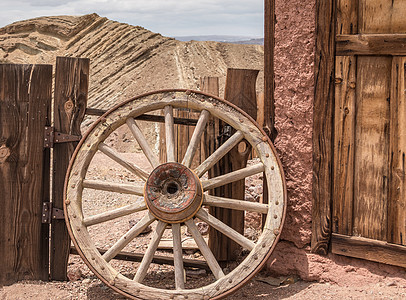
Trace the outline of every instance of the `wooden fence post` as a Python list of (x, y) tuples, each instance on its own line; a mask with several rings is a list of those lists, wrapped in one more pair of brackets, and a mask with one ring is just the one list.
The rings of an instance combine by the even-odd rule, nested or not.
[(49, 254), (49, 224), (42, 224), (42, 208), (43, 202), (49, 201), (49, 159), (49, 150), (44, 150), (44, 130), (49, 120), (52, 92), (52, 65), (21, 65), (1, 64), (0, 70), (0, 208), (0, 284), (10, 284), (19, 280), (48, 280)]
[[(224, 98), (230, 102), (249, 114), (255, 120), (257, 113), (256, 96), (256, 80), (259, 72), (258, 70), (238, 69), (228, 69), (225, 90), (225, 94)], [(245, 149), (239, 149), (239, 144), (227, 154), (212, 170), (209, 176), (217, 176), (231, 172), (245, 167), (249, 156), (251, 152), (251, 148), (249, 144), (245, 142)], [(236, 243), (211, 227), (209, 233), (209, 245), (213, 253), (219, 261), (224, 261), (235, 260), (240, 252), (240, 246)], [(244, 230), (244, 212), (236, 211), (228, 209), (210, 207), (210, 213), (237, 231), (243, 234)], [(214, 195), (218, 196), (244, 200), (245, 192), (245, 179), (214, 189)], [(218, 126), (215, 126), (213, 139), (218, 143), (217, 147), (221, 145), (234, 132), (229, 132), (227, 124), (220, 122)]]
[[(80, 125), (84, 117), (87, 104), (88, 95), (89, 73), (89, 59), (81, 58), (58, 57), (56, 61), (55, 89), (54, 104), (54, 126), (56, 132), (74, 135), (81, 135), (80, 129)], [(53, 280), (67, 280), (67, 266), (70, 249), (70, 239), (65, 224), (65, 220), (52, 220), (51, 231), (51, 243), (50, 278)], [(77, 143), (63, 143), (59, 144), (54, 144), (53, 153), (53, 172), (52, 199), (54, 208), (63, 209), (63, 192), (65, 176), (70, 158), (73, 153)]]

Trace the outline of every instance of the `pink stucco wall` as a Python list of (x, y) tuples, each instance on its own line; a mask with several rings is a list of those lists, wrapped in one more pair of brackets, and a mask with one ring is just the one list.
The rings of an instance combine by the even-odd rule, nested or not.
[(282, 239), (292, 242), (297, 248), (302, 248), (310, 243), (311, 235), (312, 152), (312, 134), (314, 75), (315, 13), (315, 0), (288, 0), (286, 1), (276, 1), (276, 37), (275, 60), (275, 75), (276, 87), (275, 91), (276, 121), (276, 127), (278, 131), (278, 136), (275, 143), (284, 167), (288, 191), (288, 210), (283, 232)]
[(268, 271), (275, 274), (291, 275), (296, 274), (305, 280), (315, 280), (333, 282), (346, 285), (361, 285), (365, 283), (384, 282), (406, 287), (406, 270), (402, 268), (331, 254), (325, 257), (310, 253), (311, 231), (312, 177), (312, 141), (314, 82), (315, 26), (315, 0), (276, 0), (276, 22), (275, 77), (276, 85), (275, 96), (277, 137), (275, 144), (284, 168), (288, 192), (288, 201), (287, 216), (281, 238), (268, 263)]

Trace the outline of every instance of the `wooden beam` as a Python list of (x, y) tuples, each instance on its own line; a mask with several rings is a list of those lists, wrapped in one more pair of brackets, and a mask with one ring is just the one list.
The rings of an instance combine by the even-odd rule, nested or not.
[[(234, 104), (249, 114), (252, 118), (256, 119), (257, 112), (256, 97), (256, 81), (259, 70), (237, 69), (228, 69), (224, 98), (228, 101)], [(252, 148), (246, 143), (246, 151), (240, 152), (238, 149), (238, 145), (230, 150), (213, 168), (214, 172), (209, 173), (209, 178), (217, 177), (221, 175), (245, 168)], [(222, 261), (233, 260), (237, 258), (236, 254), (240, 251), (241, 246), (214, 229), (210, 227), (209, 234), (209, 245), (217, 260)], [(244, 232), (244, 212), (215, 207), (210, 207), (210, 214), (240, 233)], [(245, 194), (245, 179), (237, 181), (215, 189), (213, 195), (235, 199), (244, 200)], [(215, 141), (218, 143), (217, 148), (221, 145), (226, 142), (229, 137), (224, 135), (227, 131), (227, 125), (222, 122), (217, 122), (215, 139), (222, 133), (222, 139)], [(230, 131), (231, 136), (234, 132)], [(240, 143), (246, 142), (242, 141)]]
[(311, 246), (313, 252), (321, 254), (327, 254), (328, 250), (328, 244), (331, 232), (331, 215), (333, 146), (332, 144), (333, 120), (335, 61), (335, 18), (336, 14), (335, 1), (331, 0), (316, 0), (316, 44), (315, 67), (315, 88), (313, 122), (313, 188), (312, 223), (312, 239)]
[(361, 34), (349, 35), (337, 35), (336, 40), (336, 54), (344, 56), (345, 55), (406, 55), (406, 34)]
[[(87, 105), (89, 77), (89, 59), (64, 57), (57, 57), (56, 63), (56, 67), (54, 99), (54, 126), (56, 131), (63, 133), (74, 135), (81, 135), (80, 126), (85, 114), (85, 110)], [(51, 246), (50, 278), (53, 280), (67, 280), (67, 267), (70, 245), (70, 240), (64, 220), (52, 219)], [(54, 145), (53, 152), (53, 172), (52, 199), (54, 208), (63, 209), (63, 193), (65, 177), (70, 158), (73, 153), (77, 143), (62, 143)]]
[(0, 286), (13, 283), (19, 280), (48, 280), (48, 257), (49, 225), (41, 223), (43, 201), (49, 200), (49, 154), (44, 148), (44, 126), (50, 122), (50, 116), (52, 92), (52, 65), (22, 65), (0, 64), (0, 209)]
[(389, 132), (390, 136), (389, 163), (389, 184), (388, 207), (388, 213), (387, 218), (388, 222), (387, 241), (402, 245), (406, 245), (406, 170), (405, 162), (406, 146), (406, 99), (405, 95), (406, 83), (406, 70), (405, 66), (406, 62), (406, 57), (394, 57), (392, 62), (390, 114), (390, 119)]
[(372, 239), (357, 237), (353, 237), (337, 234), (332, 234), (331, 242), (332, 246), (331, 251), (335, 254), (364, 259), (406, 268), (406, 248), (403, 246), (392, 244), (385, 242)]
[[(141, 262), (144, 256), (144, 253), (136, 253), (121, 251), (112, 259), (119, 260), (137, 262)], [(210, 269), (206, 262), (202, 260), (190, 259), (183, 259), (183, 263), (184, 267), (191, 268), (197, 268), (201, 269), (210, 270)], [(156, 255), (154, 255), (151, 263), (171, 265), (174, 265), (174, 261), (172, 257)], [(71, 247), (70, 253), (74, 255), (79, 255), (79, 254), (75, 247)], [(99, 253), (103, 255), (107, 250), (102, 249), (98, 249)]]
[[(165, 119), (164, 116), (152, 115), (147, 114), (143, 114), (134, 118), (137, 120), (144, 121), (148, 121), (161, 123), (165, 123)], [(174, 117), (174, 124), (182, 125), (195, 126), (199, 120), (195, 119), (181, 118)], [(92, 108), (88, 108), (86, 109), (86, 113), (87, 115), (96, 116), (100, 116), (104, 115), (107, 111), (108, 110), (104, 110)]]
[(263, 128), (273, 142), (277, 136), (277, 132), (274, 126), (275, 120), (275, 114), (274, 91), (275, 84), (274, 73), (274, 59), (275, 37), (275, 0), (265, 0), (264, 8), (265, 12), (264, 21), (264, 113), (264, 121)]

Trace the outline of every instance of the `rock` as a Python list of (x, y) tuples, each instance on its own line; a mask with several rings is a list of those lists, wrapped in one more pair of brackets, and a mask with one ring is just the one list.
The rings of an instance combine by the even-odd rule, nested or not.
[(79, 280), (82, 276), (83, 275), (81, 269), (77, 268), (73, 269), (68, 270), (67, 275), (68, 279), (71, 281), (75, 281)]

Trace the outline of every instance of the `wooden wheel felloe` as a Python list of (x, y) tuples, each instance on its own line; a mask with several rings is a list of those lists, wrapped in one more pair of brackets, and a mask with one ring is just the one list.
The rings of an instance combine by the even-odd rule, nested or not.
[[(102, 281), (118, 292), (131, 298), (152, 299), (207, 299), (224, 297), (243, 285), (259, 271), (275, 247), (284, 220), (286, 204), (286, 194), (282, 168), (275, 151), (265, 134), (249, 116), (234, 106), (221, 99), (195, 91), (185, 90), (165, 90), (142, 95), (116, 106), (99, 119), (85, 135), (72, 158), (66, 179), (64, 208), (68, 230), (79, 253), (87, 264)], [(263, 172), (266, 176), (268, 192), (268, 204), (231, 199), (207, 195), (210, 190)], [(215, 258), (198, 228), (195, 219), (206, 223), (239, 244), (245, 250), (234, 269), (222, 268)], [(267, 215), (265, 225), (256, 240), (248, 238), (208, 213), (207, 206), (227, 208)], [(192, 168), (196, 151), (210, 116), (221, 119), (235, 129), (235, 133), (209, 157), (197, 166)], [(224, 156), (244, 139), (253, 146), (258, 156), (257, 163), (237, 171), (209, 179), (204, 175)], [(203, 279), (198, 286), (188, 287), (184, 269), (185, 255), (182, 251), (182, 237), (187, 227), (212, 275), (209, 281)], [(161, 162), (150, 146), (136, 119), (143, 114), (161, 112), (165, 124), (166, 160)], [(133, 135), (150, 165), (150, 170), (138, 166), (107, 144), (108, 137), (122, 126), (127, 126)], [(150, 267), (163, 236), (170, 236), (172, 248), (170, 252), (174, 265), (171, 277), (174, 283), (164, 286), (155, 286), (147, 280), (152, 272)], [(184, 157), (177, 162), (173, 110), (186, 108), (200, 113)], [(119, 182), (90, 178), (87, 172), (97, 153), (101, 153), (138, 178), (129, 182)], [(144, 214), (128, 231), (119, 234), (112, 244), (108, 245), (106, 251), (99, 251), (100, 243), (92, 237), (92, 227), (107, 222), (114, 222), (133, 214)], [(87, 202), (99, 199), (86, 199), (87, 189), (118, 195), (132, 195), (128, 204), (89, 215), (85, 207)], [(149, 235), (141, 261), (125, 272), (112, 259), (132, 243), (137, 243), (140, 234), (151, 224), (153, 230)], [(136, 199), (143, 197), (143, 201)]]

